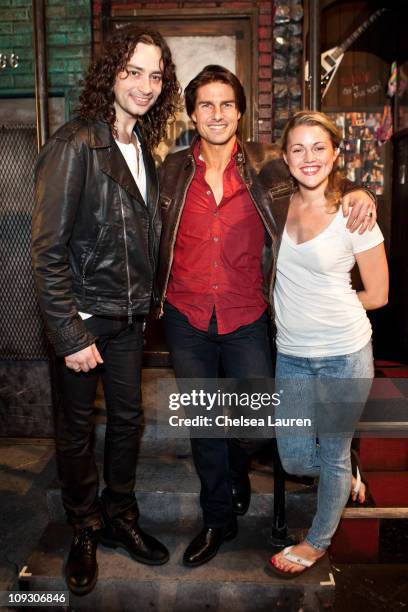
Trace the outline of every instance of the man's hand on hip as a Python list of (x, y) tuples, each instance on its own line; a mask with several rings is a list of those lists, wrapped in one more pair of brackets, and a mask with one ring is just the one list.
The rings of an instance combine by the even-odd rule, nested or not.
[(94, 369), (98, 364), (102, 364), (103, 360), (95, 344), (91, 345), (77, 352), (65, 357), (65, 363), (68, 368), (76, 372), (81, 372), (79, 371), (87, 372), (91, 369)]
[(371, 231), (376, 224), (377, 216), (376, 206), (373, 200), (366, 191), (360, 189), (351, 192), (342, 197), (341, 203), (344, 217), (348, 216), (350, 207), (352, 209), (346, 226), (352, 233), (358, 229), (359, 234), (364, 233), (367, 229)]

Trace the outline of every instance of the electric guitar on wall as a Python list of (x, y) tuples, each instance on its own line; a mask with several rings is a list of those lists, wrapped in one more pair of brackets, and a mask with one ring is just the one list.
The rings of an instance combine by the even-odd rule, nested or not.
[[(363, 32), (384, 12), (388, 9), (382, 8), (376, 11), (342, 43), (336, 47), (334, 47), (321, 54), (321, 75), (322, 97), (323, 99), (327, 92), (343, 58), (346, 51)], [(308, 62), (305, 63), (305, 77), (308, 82), (309, 76)]]

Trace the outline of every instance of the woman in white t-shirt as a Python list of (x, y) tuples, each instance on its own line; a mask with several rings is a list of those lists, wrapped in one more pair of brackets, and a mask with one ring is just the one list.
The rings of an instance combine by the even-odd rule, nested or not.
[[(342, 512), (350, 494), (352, 479), (350, 456), (351, 439), (374, 375), (370, 323), (365, 311), (386, 305), (388, 293), (388, 272), (382, 234), (377, 225), (367, 233), (352, 232), (346, 227), (347, 221), (339, 207), (341, 175), (336, 167), (341, 137), (339, 130), (323, 113), (302, 111), (292, 117), (285, 129), (282, 140), (283, 157), (297, 185), (291, 200), (278, 258), (276, 283), (274, 293), (277, 333), (277, 355), (276, 378), (288, 382), (289, 395), (301, 397), (301, 402), (282, 401), (279, 416), (313, 417), (313, 429), (287, 433), (276, 428), (279, 453), (286, 472), (302, 475), (319, 476), (317, 512), (305, 539), (299, 544), (285, 549), (270, 559), (269, 569), (281, 576), (291, 578), (303, 572), (323, 557), (340, 520)], [(357, 262), (364, 289), (357, 292), (351, 286), (350, 271)], [(320, 388), (320, 409), (314, 404), (318, 384)], [(332, 403), (343, 399), (342, 406)]]

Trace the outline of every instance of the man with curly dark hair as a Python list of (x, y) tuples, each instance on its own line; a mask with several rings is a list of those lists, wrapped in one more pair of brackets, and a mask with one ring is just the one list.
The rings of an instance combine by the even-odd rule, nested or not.
[[(89, 68), (75, 118), (59, 129), (41, 151), (36, 169), (36, 201), (33, 219), (33, 264), (39, 302), (43, 313), (48, 337), (56, 354), (56, 369), (60, 398), (57, 417), (57, 455), (63, 502), (69, 523), (74, 527), (74, 535), (65, 570), (68, 587), (78, 596), (90, 593), (97, 581), (96, 549), (98, 540), (108, 546), (125, 548), (134, 560), (148, 564), (163, 564), (170, 558), (166, 547), (138, 526), (139, 513), (134, 491), (137, 452), (142, 424), (140, 377), (143, 345), (144, 316), (149, 312), (155, 292), (155, 276), (160, 230), (157, 175), (151, 151), (163, 138), (168, 121), (173, 118), (179, 103), (179, 88), (169, 48), (159, 32), (132, 28), (118, 31), (108, 41), (101, 55)], [(104, 461), (105, 488), (99, 498), (98, 473), (91, 442), (93, 407), (99, 376), (103, 382), (107, 416)]]

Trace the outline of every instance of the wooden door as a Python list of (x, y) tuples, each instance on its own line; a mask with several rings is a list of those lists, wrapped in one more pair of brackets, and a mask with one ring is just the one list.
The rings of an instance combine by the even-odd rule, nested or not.
[[(211, 9), (203, 8), (164, 10), (158, 6), (155, 10), (143, 9), (115, 8), (107, 22), (105, 34), (131, 24), (157, 29), (167, 40), (171, 49), (181, 83), (183, 87), (207, 64), (217, 64), (224, 65), (236, 74), (244, 86), (247, 99), (247, 110), (240, 124), (240, 135), (244, 140), (256, 139), (258, 122), (257, 105), (252, 102), (257, 99), (258, 66), (257, 43), (257, 9)], [(152, 366), (168, 366), (170, 362), (164, 335), (163, 322), (149, 317), (146, 331), (145, 364)], [(174, 124), (170, 125), (166, 137), (156, 151), (156, 159), (158, 163), (181, 142), (186, 146), (194, 127), (185, 113), (181, 113)]]

